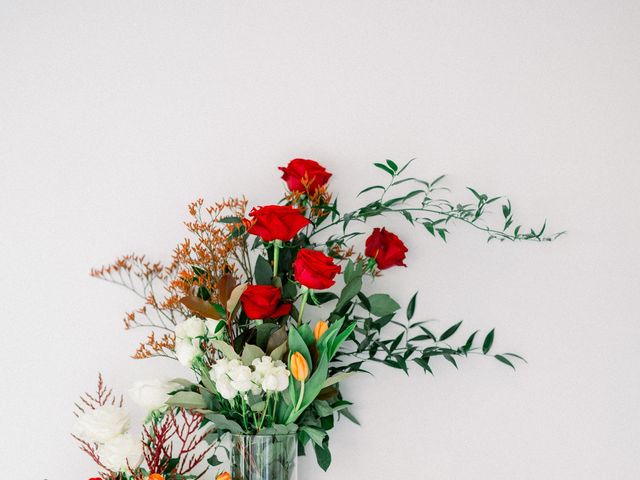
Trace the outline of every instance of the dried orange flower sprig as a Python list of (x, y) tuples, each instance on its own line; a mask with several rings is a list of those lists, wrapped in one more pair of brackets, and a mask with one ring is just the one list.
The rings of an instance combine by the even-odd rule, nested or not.
[(174, 248), (170, 265), (165, 266), (160, 262), (151, 262), (143, 256), (133, 254), (120, 257), (112, 264), (92, 269), (91, 276), (123, 286), (132, 291), (143, 300), (143, 304), (133, 311), (126, 313), (124, 320), (125, 329), (144, 328), (152, 329), (146, 340), (140, 344), (133, 355), (137, 360), (161, 355), (174, 358), (175, 336), (173, 332), (176, 324), (181, 322), (191, 315), (190, 309), (185, 307), (185, 299), (203, 299), (208, 302), (220, 302), (225, 293), (221, 293), (221, 278), (233, 278), (234, 284), (241, 280), (248, 282), (253, 281), (248, 248), (245, 235), (233, 234), (245, 228), (243, 222), (248, 202), (246, 198), (231, 198), (206, 207), (202, 198), (188, 205), (190, 219), (184, 223), (190, 235)]

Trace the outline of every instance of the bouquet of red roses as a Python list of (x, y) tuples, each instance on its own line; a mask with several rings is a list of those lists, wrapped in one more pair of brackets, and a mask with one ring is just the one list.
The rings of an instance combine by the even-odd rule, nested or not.
[[(457, 366), (456, 359), (474, 353), (491, 356), (510, 367), (521, 356), (511, 353), (493, 354), (494, 330), (481, 337), (476, 331), (457, 344), (451, 343), (462, 322), (436, 333), (423, 321), (414, 320), (417, 293), (412, 297), (400, 321), (401, 306), (387, 293), (373, 293), (362, 287), (364, 278), (374, 279), (390, 268), (405, 266), (407, 248), (399, 236), (384, 228), (368, 226), (380, 217), (401, 216), (408, 225), (446, 241), (451, 222), (461, 222), (485, 233), (488, 239), (550, 241), (559, 235), (545, 236), (545, 225), (537, 231), (516, 225), (510, 202), (469, 188), (471, 203), (452, 203), (441, 185), (443, 177), (428, 181), (404, 174), (411, 161), (400, 167), (391, 160), (374, 165), (387, 177), (385, 182), (365, 188), (358, 194), (370, 198), (353, 211), (343, 212), (328, 187), (331, 174), (314, 160), (296, 159), (280, 169), (287, 189), (279, 204), (253, 207), (247, 214), (247, 199), (228, 199), (206, 207), (201, 199), (189, 205), (188, 238), (175, 248), (170, 264), (152, 263), (142, 256), (129, 255), (92, 272), (93, 276), (125, 286), (142, 296), (145, 305), (125, 316), (125, 328), (146, 327), (151, 332), (134, 354), (135, 359), (162, 356), (174, 358), (193, 372), (195, 378), (148, 382), (135, 386), (131, 395), (150, 412), (139, 443), (128, 432), (128, 418), (101, 382), (97, 396), (85, 397), (78, 415), (76, 438), (102, 469), (102, 478), (169, 479), (200, 478), (209, 466), (221, 466), (220, 453), (226, 451), (231, 471), (218, 474), (218, 478), (277, 480), (296, 478), (296, 457), (311, 445), (322, 468), (326, 470), (331, 462), (329, 439), (336, 420), (342, 417), (357, 422), (339, 386), (350, 376), (364, 370), (368, 362), (377, 362), (408, 373), (410, 361), (432, 374), (433, 358), (440, 357)], [(503, 220), (498, 228), (482, 223), (487, 208), (500, 200)]]

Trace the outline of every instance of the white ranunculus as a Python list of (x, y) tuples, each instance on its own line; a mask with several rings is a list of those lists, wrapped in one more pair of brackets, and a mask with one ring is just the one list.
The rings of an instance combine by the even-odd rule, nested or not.
[(210, 371), (210, 376), (213, 382), (218, 382), (224, 376), (226, 376), (230, 363), (228, 359), (222, 358), (215, 363), (212, 367)]
[(232, 386), (231, 381), (227, 375), (223, 375), (216, 383), (216, 388), (222, 397), (228, 400), (233, 399), (237, 395), (238, 391)]
[(209, 319), (205, 321), (205, 325), (207, 330), (207, 338), (216, 338), (221, 336), (225, 323), (225, 322), (218, 320), (213, 319)]
[(101, 462), (109, 469), (116, 472), (127, 471), (129, 468), (134, 469), (138, 467), (142, 461), (142, 447), (140, 439), (136, 439), (130, 433), (125, 433), (110, 440), (99, 447), (97, 452)]
[(196, 345), (194, 345), (194, 342), (187, 339), (177, 339), (175, 349), (176, 356), (179, 362), (184, 366), (191, 367), (195, 358), (202, 354), (200, 348)]
[(273, 368), (273, 360), (268, 356), (262, 356), (264, 357), (253, 359), (252, 365), (256, 374), (264, 376)]
[(283, 366), (273, 368), (264, 378), (261, 385), (263, 390), (267, 392), (277, 392), (282, 391), (288, 388), (290, 372)]
[(79, 415), (76, 422), (76, 435), (86, 441), (98, 443), (103, 443), (108, 441), (127, 431), (129, 427), (129, 417), (127, 413), (123, 408), (112, 405), (99, 406), (92, 410), (87, 410)]
[(169, 393), (179, 388), (178, 384), (159, 379), (137, 382), (129, 391), (131, 397), (137, 404), (149, 411), (157, 410), (164, 406), (169, 397)]
[(177, 338), (184, 338), (193, 339), (197, 337), (201, 337), (205, 335), (205, 325), (204, 321), (196, 317), (190, 317), (180, 324), (176, 325), (175, 332)]
[(250, 390), (254, 387), (252, 380), (252, 373), (250, 368), (243, 365), (239, 365), (229, 370), (228, 375), (231, 380), (231, 385), (237, 390), (242, 393), (246, 392)]

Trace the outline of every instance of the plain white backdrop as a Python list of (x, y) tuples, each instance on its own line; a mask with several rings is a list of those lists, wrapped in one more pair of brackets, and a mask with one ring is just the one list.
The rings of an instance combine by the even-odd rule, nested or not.
[(130, 360), (140, 334), (122, 331), (121, 314), (137, 304), (130, 294), (88, 277), (89, 269), (130, 251), (166, 261), (185, 233), (186, 203), (200, 196), (208, 200), (247, 193), (253, 205), (277, 201), (282, 191), (276, 167), (297, 156), (317, 159), (335, 174), (331, 185), (347, 207), (361, 188), (382, 178), (370, 163), (388, 158), (401, 162), (417, 156), (413, 173), (430, 179), (444, 172), (460, 200), (469, 200), (465, 186), (511, 197), (518, 221), (537, 226), (547, 217), (550, 229), (570, 232), (554, 244), (487, 244), (480, 232), (454, 227), (448, 245), (403, 224), (395, 228), (409, 246), (408, 268), (389, 271), (377, 289), (387, 288), (404, 303), (420, 288), (418, 316), (439, 319), (438, 329), (464, 318), (466, 331), (496, 327), (496, 350), (520, 352), (530, 361), (515, 372), (490, 359), (474, 358), (461, 362), (460, 372), (444, 362), (436, 363), (436, 377), (377, 368), (375, 377), (352, 378), (343, 385), (363, 426), (341, 423), (332, 433), (333, 467), (324, 475), (310, 458), (302, 461), (300, 478), (453, 480), (640, 479), (639, 252), (638, 186), (640, 178), (640, 5), (636, 0), (334, 1), (270, 1), (0, 0), (0, 285), (2, 330), (0, 357), (0, 469), (4, 477), (25, 480), (86, 479), (96, 472), (69, 438), (76, 395), (92, 387), (99, 370), (118, 391), (126, 391), (136, 379), (184, 372), (172, 362)]

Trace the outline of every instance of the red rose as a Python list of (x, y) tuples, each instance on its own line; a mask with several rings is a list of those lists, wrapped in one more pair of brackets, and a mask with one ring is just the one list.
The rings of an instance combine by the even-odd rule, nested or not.
[(279, 288), (269, 285), (250, 285), (245, 290), (241, 296), (241, 302), (244, 311), (250, 319), (264, 319), (275, 318), (289, 314), (292, 305), (288, 303), (281, 303), (281, 292)]
[(382, 270), (395, 266), (406, 266), (404, 263), (405, 255), (408, 250), (402, 241), (394, 234), (388, 231), (384, 228), (375, 228), (370, 236), (366, 239), (365, 256), (375, 259), (378, 267)]
[(249, 215), (253, 218), (252, 224), (248, 229), (248, 233), (256, 235), (262, 238), (265, 242), (270, 242), (274, 240), (289, 241), (304, 227), (310, 223), (308, 219), (302, 215), (299, 209), (291, 206), (283, 206), (271, 205), (269, 206), (257, 207), (252, 210)]
[(313, 195), (319, 187), (326, 185), (332, 175), (323, 167), (314, 160), (300, 159), (292, 159), (286, 167), (278, 167), (283, 173), (281, 178), (286, 182), (288, 187), (291, 192), (299, 192), (301, 193), (308, 192)]
[(333, 259), (329, 257), (322, 252), (308, 249), (301, 249), (298, 253), (296, 259), (293, 264), (294, 276), (299, 283), (311, 289), (325, 289), (330, 287), (335, 284), (334, 277), (341, 272), (341, 266), (333, 264)]

